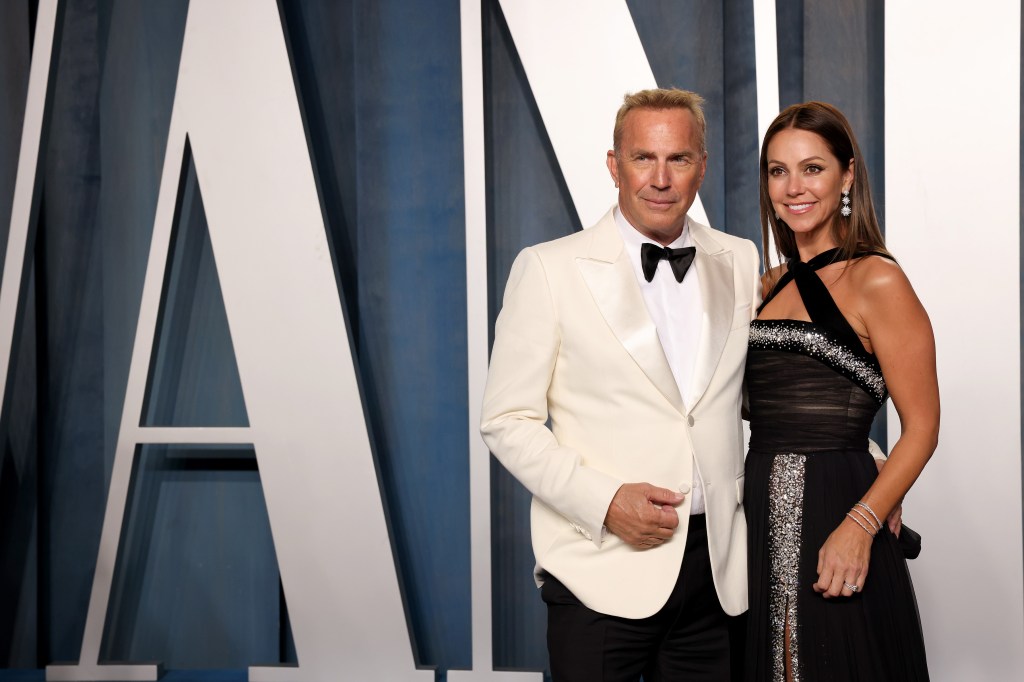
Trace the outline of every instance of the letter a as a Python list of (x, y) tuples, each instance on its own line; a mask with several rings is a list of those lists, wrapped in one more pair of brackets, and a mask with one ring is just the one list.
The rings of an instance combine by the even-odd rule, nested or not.
[[(255, 449), (298, 657), (298, 667), (254, 667), (248, 673), (253, 682), (335, 682), (339, 680), (428, 680), (435, 676), (415, 666), (344, 319), (277, 5), (273, 0), (192, 0), (189, 8), (150, 254), (96, 568), (79, 664), (48, 666), (47, 680), (156, 680), (160, 671), (156, 665), (100, 664), (98, 659), (134, 459), (140, 443), (251, 443)], [(184, 156), (187, 146), (192, 151), (250, 424), (247, 428), (171, 428), (139, 427)]]

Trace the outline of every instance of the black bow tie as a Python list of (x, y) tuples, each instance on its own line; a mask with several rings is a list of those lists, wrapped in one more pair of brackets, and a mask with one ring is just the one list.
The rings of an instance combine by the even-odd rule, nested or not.
[(663, 247), (650, 243), (643, 243), (641, 250), (641, 260), (642, 268), (646, 281), (651, 282), (656, 271), (659, 261), (663, 259), (668, 260), (677, 281), (681, 283), (695, 256), (696, 247), (672, 248)]

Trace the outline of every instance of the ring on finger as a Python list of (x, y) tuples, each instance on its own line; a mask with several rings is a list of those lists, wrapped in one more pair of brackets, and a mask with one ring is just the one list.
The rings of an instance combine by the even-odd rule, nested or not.
[(858, 585), (849, 583), (844, 581), (844, 587), (855, 593), (859, 591), (860, 587)]

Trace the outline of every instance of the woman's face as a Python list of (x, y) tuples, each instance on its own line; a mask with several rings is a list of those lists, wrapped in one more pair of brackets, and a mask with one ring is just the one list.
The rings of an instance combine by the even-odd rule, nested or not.
[(767, 183), (769, 195), (776, 214), (798, 235), (803, 234), (809, 237), (824, 229), (827, 234), (840, 208), (842, 190), (851, 188), (853, 176), (853, 161), (843, 163), (833, 155), (822, 137), (815, 133), (790, 127), (779, 132), (769, 142), (767, 153)]

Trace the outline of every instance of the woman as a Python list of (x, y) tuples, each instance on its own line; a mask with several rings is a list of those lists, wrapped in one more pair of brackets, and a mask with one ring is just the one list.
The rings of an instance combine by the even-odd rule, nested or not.
[[(933, 335), (928, 317), (901, 268), (886, 251), (873, 208), (866, 167), (847, 119), (830, 104), (811, 102), (786, 108), (768, 128), (760, 159), (760, 204), (766, 268), (770, 228), (785, 264), (767, 272), (763, 280), (764, 303), (751, 327), (747, 371), (751, 440), (746, 464), (745, 501), (749, 532), (751, 602), (747, 648), (748, 680), (863, 681), (928, 679), (922, 635), (909, 574), (897, 540), (899, 504), (933, 452), (937, 442), (939, 410)], [(880, 472), (866, 449), (871, 419), (889, 396), (900, 414), (901, 435)]]

